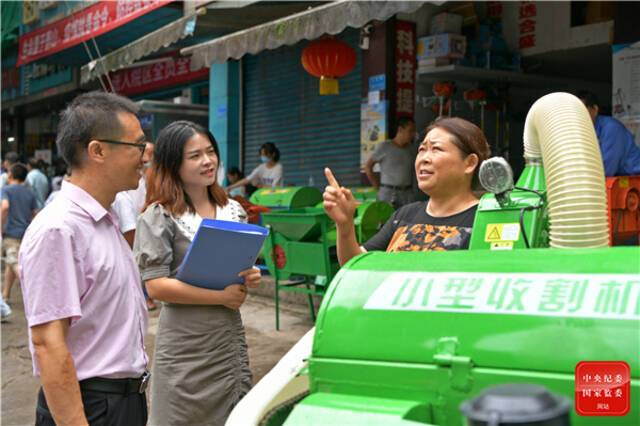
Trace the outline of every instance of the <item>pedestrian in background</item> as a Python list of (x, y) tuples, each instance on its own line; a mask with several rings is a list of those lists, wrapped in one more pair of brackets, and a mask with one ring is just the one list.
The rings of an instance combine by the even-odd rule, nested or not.
[(33, 191), (36, 197), (38, 204), (38, 208), (42, 209), (50, 191), (50, 187), (48, 177), (41, 171), (42, 165), (40, 160), (33, 158), (29, 158), (27, 166), (29, 171), (27, 175), (26, 181)]
[[(370, 157), (364, 166), (365, 172), (370, 182), (378, 191), (377, 199), (391, 204), (396, 209), (414, 201), (413, 186), (412, 186), (414, 178), (413, 167), (416, 155), (416, 147), (413, 143), (416, 136), (416, 127), (412, 118), (403, 117), (398, 120), (398, 127), (395, 137), (391, 140), (380, 143)], [(380, 167), (380, 177), (375, 176), (373, 168), (378, 163)]]
[(61, 190), (61, 185), (64, 178), (68, 173), (68, 168), (66, 162), (60, 157), (55, 160), (54, 165), (54, 175), (51, 181), (51, 193)]
[(0, 188), (7, 184), (8, 180), (8, 172), (11, 166), (19, 162), (19, 157), (16, 152), (10, 151), (5, 154), (2, 163), (2, 173), (0, 176)]
[(138, 220), (134, 249), (142, 277), (152, 298), (163, 302), (158, 326), (153, 367), (150, 425), (223, 425), (232, 409), (249, 390), (252, 384), (243, 325), (239, 309), (245, 299), (248, 287), (256, 287), (260, 282), (260, 271), (255, 267), (242, 272), (246, 285), (233, 284), (222, 290), (214, 290), (193, 286), (175, 278), (178, 270), (203, 218), (242, 222), (246, 222), (247, 215), (237, 201), (229, 199), (217, 180), (219, 152), (215, 138), (207, 129), (188, 121), (178, 121), (169, 125), (160, 132), (156, 141), (153, 163), (147, 184), (147, 206)]
[(585, 105), (594, 124), (596, 133), (598, 139), (604, 167), (605, 176), (609, 177), (616, 176), (623, 176), (640, 175), (640, 147), (635, 143), (633, 134), (618, 120), (612, 117), (600, 114), (599, 102), (595, 94), (589, 91), (581, 91), (577, 96)]
[[(112, 208), (117, 215), (120, 231), (131, 248), (133, 248), (135, 238), (136, 226), (136, 222), (144, 207), (146, 196), (146, 183), (145, 176), (141, 176), (137, 189), (120, 192), (117, 194), (114, 202)], [(150, 311), (157, 309), (157, 305), (148, 295), (144, 283), (142, 283), (147, 309)], [(147, 147), (148, 151), (153, 153), (153, 144), (149, 143)], [(145, 165), (145, 172), (150, 164), (148, 161)]]
[(271, 188), (283, 186), (283, 168), (280, 162), (280, 152), (276, 146), (272, 142), (267, 142), (261, 146), (259, 152), (261, 164), (252, 171), (247, 177), (227, 186), (226, 191), (229, 192), (234, 189), (240, 187), (250, 184), (258, 188)]
[(146, 425), (147, 409), (144, 390), (148, 379), (146, 368), (148, 361), (144, 348), (147, 314), (137, 265), (110, 209), (117, 193), (136, 188), (145, 162), (149, 158), (135, 103), (111, 93), (89, 92), (75, 98), (62, 113), (56, 142), (59, 151), (71, 169), (70, 179), (62, 183), (60, 193), (32, 222), (23, 239), (19, 259), (24, 302), (34, 371), (42, 385), (37, 399), (36, 425), (85, 425), (89, 424), (130, 425)]
[(38, 211), (38, 206), (34, 193), (24, 184), (27, 174), (27, 169), (25, 165), (18, 163), (11, 166), (8, 172), (8, 184), (2, 187), (1, 204), (3, 247), (5, 251), (5, 270), (2, 294), (3, 302), (9, 302), (12, 287), (17, 276), (16, 268), (18, 261), (18, 255), (21, 242), (27, 228)]

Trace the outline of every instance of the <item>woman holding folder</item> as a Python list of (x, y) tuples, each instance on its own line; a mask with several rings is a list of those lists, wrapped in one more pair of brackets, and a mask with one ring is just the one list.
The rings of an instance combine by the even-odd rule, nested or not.
[(245, 285), (233, 284), (220, 291), (192, 286), (175, 278), (178, 269), (203, 218), (246, 222), (247, 214), (237, 202), (228, 198), (216, 180), (219, 156), (216, 140), (208, 130), (192, 122), (178, 121), (169, 125), (160, 132), (155, 148), (152, 168), (149, 176), (146, 207), (138, 220), (134, 251), (142, 277), (152, 298), (163, 302), (158, 328), (151, 384), (152, 402), (149, 425), (223, 425), (232, 408), (250, 389), (252, 381), (243, 326), (239, 310), (246, 297), (248, 287), (256, 287), (260, 282), (260, 272), (256, 267), (239, 273), (245, 280)]

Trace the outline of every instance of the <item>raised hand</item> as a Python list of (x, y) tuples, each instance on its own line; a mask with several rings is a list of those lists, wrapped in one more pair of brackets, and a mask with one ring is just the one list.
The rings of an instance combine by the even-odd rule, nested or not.
[(324, 172), (329, 184), (325, 189), (323, 196), (323, 206), (328, 216), (338, 225), (353, 225), (353, 219), (357, 204), (350, 190), (340, 186), (338, 182), (329, 168), (325, 168)]

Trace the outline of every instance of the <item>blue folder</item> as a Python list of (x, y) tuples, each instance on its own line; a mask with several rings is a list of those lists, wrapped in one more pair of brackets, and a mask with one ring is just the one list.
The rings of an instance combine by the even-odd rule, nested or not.
[(254, 265), (263, 243), (268, 234), (268, 229), (255, 225), (228, 221), (204, 219), (200, 225), (178, 271), (176, 278), (191, 285), (211, 289), (220, 290), (231, 284), (238, 283), (244, 283), (244, 279), (238, 276), (239, 272), (250, 268)]

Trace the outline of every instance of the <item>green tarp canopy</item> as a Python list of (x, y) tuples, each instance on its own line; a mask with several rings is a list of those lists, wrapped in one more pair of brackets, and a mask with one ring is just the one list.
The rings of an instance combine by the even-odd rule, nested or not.
[(17, 41), (18, 37), (18, 30), (22, 20), (22, 12), (23, 2), (3, 1), (0, 4), (1, 28), (1, 40), (3, 49)]

